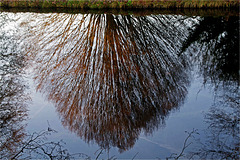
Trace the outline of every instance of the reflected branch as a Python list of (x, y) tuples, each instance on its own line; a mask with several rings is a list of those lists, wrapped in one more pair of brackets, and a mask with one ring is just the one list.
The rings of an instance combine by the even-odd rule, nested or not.
[(186, 37), (184, 27), (178, 27), (185, 24), (192, 19), (181, 16), (168, 16), (158, 15), (144, 16), (101, 14), (86, 14), (82, 15), (60, 14), (51, 14), (45, 16), (39, 17), (41, 22), (36, 25), (30, 23), (35, 30), (31, 32), (30, 39), (36, 46), (28, 48), (28, 56), (37, 64), (35, 68), (36, 76), (35, 78), (38, 85), (37, 89), (45, 93), (50, 101), (55, 102), (57, 110), (61, 116), (63, 125), (67, 127), (81, 137), (87, 142), (96, 142), (103, 148), (118, 147), (121, 152), (132, 147), (142, 130), (147, 134), (149, 134), (160, 125), (164, 125), (164, 120), (171, 110), (176, 109), (182, 104), (187, 93), (189, 67), (187, 58), (184, 55), (178, 56), (180, 49), (175, 46), (179, 47)]
[(207, 136), (207, 140), (203, 142), (199, 140), (200, 147), (196, 151), (192, 152), (193, 158), (208, 159), (224, 159), (228, 158), (235, 159), (239, 159), (239, 149), (240, 143), (239, 139), (240, 131), (240, 121), (239, 101), (240, 98), (239, 95), (234, 95), (238, 97), (227, 97), (229, 96), (224, 97), (224, 101), (220, 101), (217, 103), (210, 109), (209, 113), (205, 115), (206, 123), (210, 124), (206, 132)]
[(196, 24), (189, 37), (184, 43), (182, 49), (184, 52), (187, 48), (192, 55), (193, 61), (198, 63), (200, 70), (204, 77), (205, 81), (209, 81), (207, 79), (208, 75), (211, 79), (211, 82), (217, 85), (217, 83), (225, 81), (229, 83), (230, 82), (239, 83), (239, 22), (239, 16), (231, 16), (229, 17), (204, 17), (201, 19), (199, 24)]
[(52, 129), (50, 130), (46, 130), (39, 132), (35, 132), (31, 134), (27, 135), (23, 143), (19, 147), (19, 151), (9, 158), (14, 159), (80, 159), (78, 158), (90, 159), (90, 157), (85, 154), (81, 153), (77, 153), (73, 154), (69, 153), (67, 149), (64, 148), (65, 143), (62, 141), (56, 141), (58, 142), (52, 141), (48, 141), (48, 136), (49, 136), (55, 132), (57, 132)]
[(8, 23), (13, 20), (4, 13), (0, 13), (0, 30), (1, 28), (0, 37), (0, 158), (3, 159), (9, 158), (12, 155), (17, 152), (18, 148), (25, 136), (25, 124), (23, 123), (27, 118), (27, 106), (26, 102), (29, 98), (25, 91), (26, 87), (23, 80), (22, 74), (25, 61), (21, 51), (18, 48), (19, 43), (14, 35), (15, 33), (8, 28)]
[(205, 116), (206, 122), (210, 126), (206, 130), (207, 140), (203, 142), (200, 140), (196, 141), (201, 145), (190, 155), (194, 158), (205, 159), (239, 159), (239, 121), (240, 123), (239, 114), (240, 116), (239, 109), (239, 56), (239, 17), (235, 16), (228, 17), (203, 17), (198, 24), (196, 24), (195, 28), (190, 34), (189, 38), (184, 43), (182, 49), (190, 51), (192, 57), (192, 61), (198, 64), (200, 71), (204, 78), (204, 84), (208, 83), (213, 84), (214, 89), (215, 101), (213, 105)]

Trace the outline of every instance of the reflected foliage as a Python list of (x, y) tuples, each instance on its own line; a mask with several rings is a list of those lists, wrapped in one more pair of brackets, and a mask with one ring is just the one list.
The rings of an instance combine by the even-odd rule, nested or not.
[(27, 118), (27, 111), (25, 102), (28, 98), (25, 92), (25, 88), (26, 88), (23, 84), (21, 73), (24, 66), (24, 60), (23, 55), (19, 52), (18, 47), (18, 43), (9, 29), (6, 29), (10, 20), (6, 13), (0, 13), (0, 31), (1, 29), (0, 36), (0, 159), (7, 159), (16, 152), (18, 147), (23, 139), (25, 134), (24, 130), (25, 126), (22, 122)]
[(205, 116), (206, 122), (210, 125), (206, 131), (207, 138), (206, 141), (198, 140), (200, 147), (193, 152), (191, 157), (195, 158), (204, 159), (239, 159), (240, 133), (240, 121), (239, 98), (240, 100), (239, 94), (232, 94), (232, 96), (228, 95), (224, 95), (224, 97), (218, 97), (220, 100), (216, 102), (213, 106)]
[(105, 149), (112, 147), (118, 147), (121, 152), (132, 147), (140, 134), (142, 130), (147, 134), (151, 133), (154, 129), (164, 124), (164, 120), (171, 110), (177, 108), (183, 102), (187, 92), (188, 80), (188, 61), (184, 55), (179, 56), (175, 53), (179, 53), (181, 44), (186, 38), (185, 32), (188, 27), (182, 27), (190, 23), (191, 19), (183, 16), (164, 16), (160, 15), (144, 16), (101, 14), (86, 14), (82, 15), (66, 14), (50, 14), (37, 17), (40, 20), (31, 24), (34, 29), (29, 38), (34, 44), (34, 46), (28, 46), (29, 51), (28, 54), (30, 59), (37, 63), (35, 70), (36, 74), (35, 78), (38, 85), (38, 89), (46, 94), (50, 100), (56, 103), (56, 107), (62, 118), (63, 125), (76, 134), (85, 139), (86, 142), (95, 142)]
[(198, 149), (192, 153), (193, 158), (204, 159), (239, 159), (240, 133), (240, 117), (239, 102), (240, 98), (239, 93), (239, 17), (235, 16), (228, 17), (203, 17), (197, 25), (193, 29), (188, 39), (184, 42), (183, 51), (187, 49), (190, 51), (193, 61), (196, 62), (200, 70), (200, 74), (203, 74), (204, 80), (204, 84), (210, 83), (214, 87), (215, 100), (213, 105), (205, 116), (206, 122), (209, 126), (206, 132), (207, 137), (206, 141), (198, 140), (200, 145)]
[(206, 82), (209, 76), (212, 82), (216, 84), (217, 82), (222, 81), (232, 81), (239, 82), (239, 16), (230, 16), (228, 17), (205, 17), (200, 20), (199, 24), (196, 25), (192, 31), (189, 37), (185, 42), (182, 49), (185, 50), (189, 47), (193, 58), (199, 64), (201, 73), (202, 73)]

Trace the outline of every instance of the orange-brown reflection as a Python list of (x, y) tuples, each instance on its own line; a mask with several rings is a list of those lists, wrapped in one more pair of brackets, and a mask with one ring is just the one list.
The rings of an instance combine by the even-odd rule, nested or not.
[(164, 123), (165, 118), (173, 108), (177, 108), (183, 101), (187, 92), (186, 88), (188, 83), (187, 72), (188, 68), (186, 57), (181, 57), (174, 53), (179, 51), (174, 47), (180, 45), (185, 36), (179, 26), (174, 26), (174, 21), (183, 21), (182, 17), (166, 16), (144, 16), (140, 17), (105, 14), (69, 15), (70, 14), (53, 14), (51, 15), (43, 16), (42, 23), (37, 23), (40, 27), (34, 26), (36, 30), (32, 32), (31, 40), (36, 45), (29, 50), (29, 54), (37, 64), (35, 69), (36, 73), (36, 80), (39, 90), (45, 92), (50, 100), (56, 103), (57, 110), (61, 116), (63, 125), (76, 134), (81, 137), (87, 142), (95, 141), (103, 148), (108, 148), (112, 146), (117, 147), (122, 151), (132, 148), (142, 130), (147, 134), (150, 133), (160, 125)]

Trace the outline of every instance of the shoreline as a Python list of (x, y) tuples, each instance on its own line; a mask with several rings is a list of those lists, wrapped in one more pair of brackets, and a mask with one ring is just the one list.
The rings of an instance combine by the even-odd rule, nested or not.
[(20, 12), (25, 13), (25, 12), (40, 13), (62, 13), (77, 14), (81, 13), (82, 14), (109, 14), (120, 15), (118, 14), (125, 15), (132, 15), (136, 16), (151, 15), (165, 14), (166, 15), (173, 15), (194, 16), (213, 16), (217, 17), (221, 16), (226, 18), (230, 16), (239, 16), (239, 10), (237, 9), (224, 8), (222, 9), (127, 9), (129, 10), (123, 9), (80, 9), (74, 8), (76, 9), (68, 8), (18, 8), (14, 7), (16, 8), (0, 8), (0, 12), (9, 12), (16, 13)]
[(147, 9), (145, 8), (152, 9), (206, 9), (213, 8), (211, 9), (218, 8), (239, 8), (239, 0), (1, 0), (0, 3), (0, 7), (3, 8), (70, 8), (93, 9)]

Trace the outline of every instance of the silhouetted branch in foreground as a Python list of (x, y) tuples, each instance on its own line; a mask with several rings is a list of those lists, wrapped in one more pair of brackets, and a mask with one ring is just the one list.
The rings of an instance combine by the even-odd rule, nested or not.
[(210, 124), (209, 125), (206, 133), (207, 137), (207, 140), (203, 142), (202, 140), (197, 140), (201, 147), (193, 152), (191, 153), (193, 158), (196, 159), (239, 159), (239, 149), (240, 143), (239, 139), (240, 139), (239, 135), (240, 131), (240, 119), (239, 115), (240, 111), (238, 105), (239, 107), (239, 96), (237, 93), (236, 97), (232, 96), (232, 97), (225, 95), (224, 100), (217, 103), (210, 109), (209, 113), (205, 115), (206, 123)]
[(68, 150), (64, 148), (65, 143), (61, 140), (56, 142), (52, 141), (48, 141), (47, 137), (51, 135), (52, 133), (56, 133), (56, 131), (52, 129), (48, 128), (48, 130), (41, 131), (39, 132), (35, 132), (29, 135), (27, 135), (26, 141), (21, 144), (23, 144), (20, 148), (18, 152), (9, 159), (25, 159), (34, 158), (53, 159), (80, 159), (78, 158), (87, 159), (91, 159), (88, 155), (81, 153), (72, 154), (68, 152)]
[(197, 129), (193, 129), (191, 132), (185, 131), (188, 135), (184, 141), (183, 146), (179, 154), (175, 153), (171, 154), (171, 155), (170, 157), (166, 157), (167, 160), (169, 159), (173, 159), (178, 160), (180, 158), (186, 157), (185, 156), (185, 150), (194, 142), (189, 142), (189, 139), (193, 137), (194, 134), (199, 134), (197, 131)]

